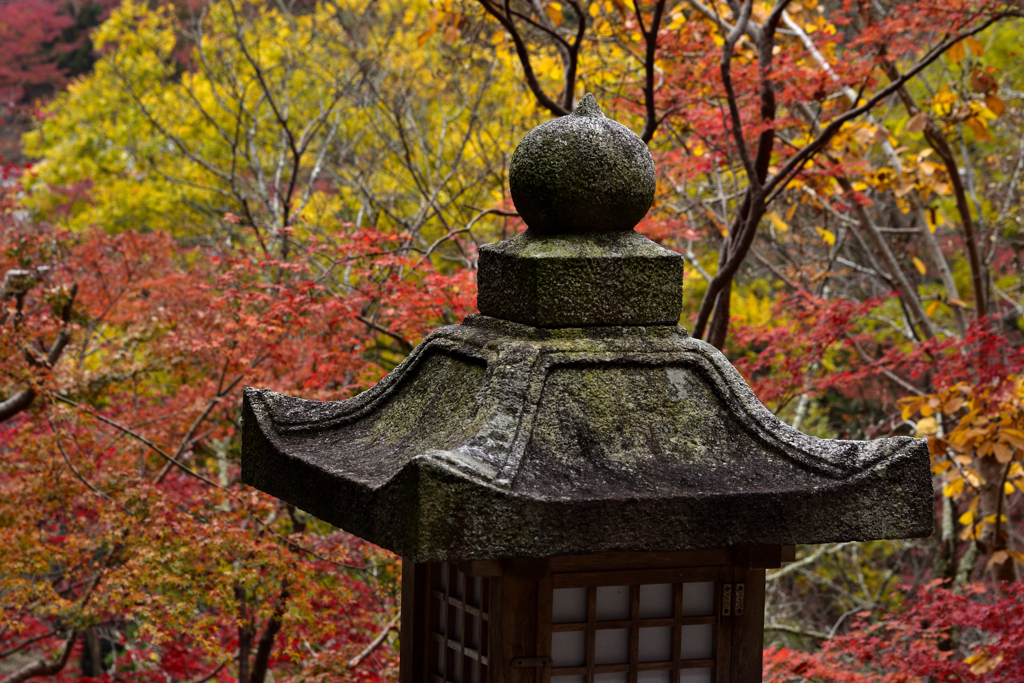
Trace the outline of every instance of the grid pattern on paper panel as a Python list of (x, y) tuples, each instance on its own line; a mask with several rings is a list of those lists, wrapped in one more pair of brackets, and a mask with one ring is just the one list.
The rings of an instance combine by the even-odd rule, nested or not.
[(717, 643), (716, 581), (685, 582), (631, 585), (554, 588), (552, 598), (551, 655), (550, 683), (711, 683), (715, 678), (715, 655)]
[(483, 683), (487, 681), (488, 660), (489, 588), (487, 578), (466, 576), (455, 564), (443, 562), (428, 564), (429, 605), (429, 618), (431, 646), (428, 652), (428, 668), (431, 683)]

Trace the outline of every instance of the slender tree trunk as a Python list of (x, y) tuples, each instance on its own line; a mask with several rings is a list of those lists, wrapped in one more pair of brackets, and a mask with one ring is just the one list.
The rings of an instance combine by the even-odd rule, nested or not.
[(729, 326), (731, 288), (734, 277), (745, 259), (755, 238), (758, 225), (766, 210), (763, 200), (754, 194), (753, 188), (748, 188), (738, 214), (732, 225), (728, 236), (721, 246), (718, 270), (709, 283), (699, 310), (693, 333), (696, 338), (704, 338), (717, 348), (723, 349)]
[[(948, 263), (934, 234), (930, 231), (922, 202), (916, 192), (912, 192), (910, 196), (920, 227), (922, 238), (926, 244), (931, 261), (939, 274), (949, 299), (959, 299), (960, 295)], [(826, 72), (835, 83), (841, 84), (841, 81), (825, 58), (805, 31), (787, 15), (783, 15), (783, 21), (789, 30), (794, 32), (819, 66)], [(904, 171), (900, 157), (887, 139), (881, 142), (881, 147), (895, 170), (902, 175)], [(953, 305), (953, 311), (960, 336), (964, 336), (966, 329), (966, 323), (961, 307)], [(850, 106), (856, 106), (859, 96), (852, 88), (845, 86), (842, 91)], [(799, 106), (809, 122), (813, 122), (815, 118), (806, 105)], [(899, 78), (895, 68), (888, 66), (887, 73), (891, 79)], [(911, 101), (905, 87), (900, 92), (905, 104)], [(865, 119), (873, 125), (879, 125), (878, 121), (869, 114)], [(866, 15), (865, 19), (870, 21), (870, 17)]]
[(256, 654), (248, 683), (263, 683), (269, 670), (269, 658), (277, 635), (281, 628), (285, 606), (289, 597), (287, 585), (283, 583), (280, 595), (273, 613), (266, 625), (259, 639)]
[[(86, 644), (86, 649), (89, 659), (89, 666), (87, 672), (85, 666), (82, 667), (82, 675), (93, 677), (98, 677), (103, 674), (101, 641), (97, 633), (95, 627), (89, 627), (84, 633)], [(84, 665), (85, 653), (83, 653), (82, 661)]]
[[(960, 299), (960, 293), (953, 277), (952, 272), (938, 240), (929, 227), (924, 208), (916, 193), (911, 193), (917, 216), (921, 236), (926, 245), (932, 264), (938, 272), (946, 290), (947, 300)], [(951, 305), (960, 338), (966, 335), (967, 325), (962, 307), (958, 305)]]
[(950, 498), (942, 495), (941, 525), (940, 530), (940, 548), (938, 560), (936, 564), (936, 575), (950, 581), (954, 580), (958, 570), (955, 525), (954, 521), (956, 517), (955, 502)]
[[(987, 275), (979, 255), (973, 220), (956, 158), (943, 133), (929, 120), (924, 131), (925, 136), (929, 144), (941, 158), (949, 176), (961, 221), (964, 237), (964, 244), (971, 273), (973, 293), (978, 318), (987, 316)], [(909, 116), (923, 112), (905, 87), (901, 87), (897, 92)], [(899, 72), (895, 65), (890, 62), (884, 62), (883, 66), (890, 80), (896, 81), (899, 77)]]
[(944, 136), (930, 121), (924, 133), (929, 143), (942, 159), (951, 181), (964, 235), (964, 242), (970, 268), (974, 298), (978, 319), (986, 316), (988, 311), (987, 296), (986, 273), (979, 254), (972, 215), (955, 156)]
[(955, 587), (962, 586), (969, 582), (979, 554), (978, 544), (972, 541), (958, 562), (958, 569), (954, 583)]
[(1004, 552), (1002, 561), (992, 561), (993, 555), (1011, 549), (1007, 523), (1000, 518), (1007, 514), (1004, 486), (1009, 466), (1001, 464), (993, 456), (978, 457), (980, 475), (984, 481), (979, 494), (979, 517), (984, 519), (994, 516), (995, 522), (991, 524), (986, 524), (978, 541), (979, 549), (988, 560), (994, 578), (999, 581), (1017, 581), (1016, 561)]
[(236, 584), (235, 589), (235, 594), (239, 604), (238, 651), (238, 683), (250, 683), (249, 661), (253, 636), (245, 589), (241, 586)]
[[(919, 296), (916, 289), (908, 279), (902, 267), (896, 259), (884, 238), (875, 225), (866, 209), (857, 202), (851, 200), (854, 206), (854, 211), (857, 216), (862, 229), (866, 232), (869, 240), (885, 268), (890, 269), (890, 275), (893, 279), (898, 289), (905, 306), (911, 314), (911, 323), (918, 327), (923, 337), (929, 339), (935, 336), (934, 330), (924, 310)], [(853, 191), (852, 185), (847, 178), (841, 176), (836, 179), (844, 191), (848, 193)]]
[(731, 297), (732, 279), (729, 279), (723, 286), (716, 298), (714, 306), (714, 311), (708, 328), (707, 341), (718, 349), (723, 349), (727, 336), (731, 314)]

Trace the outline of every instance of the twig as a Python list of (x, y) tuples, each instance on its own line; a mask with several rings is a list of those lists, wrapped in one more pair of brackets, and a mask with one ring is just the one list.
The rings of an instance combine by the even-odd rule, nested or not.
[(398, 334), (381, 325), (375, 321), (362, 315), (357, 315), (356, 319), (380, 333), (392, 338), (398, 342), (403, 351), (407, 353), (411, 352), (414, 347), (413, 344)]
[(771, 581), (777, 580), (791, 573), (796, 572), (805, 567), (816, 562), (822, 557), (827, 554), (832, 554), (852, 543), (839, 543), (837, 544), (820, 546), (816, 551), (809, 556), (795, 562), (788, 564), (782, 568), (767, 574), (766, 580)]
[(832, 637), (829, 634), (819, 631), (811, 629), (805, 629), (795, 626), (784, 624), (765, 624), (764, 631), (772, 631), (788, 633), (795, 635), (809, 637), (824, 640), (828, 640)]
[[(919, 396), (925, 394), (924, 390), (901, 378), (894, 373), (884, 368), (878, 368), (882, 374), (892, 381), (913, 394)], [(859, 343), (847, 335), (847, 339), (851, 342), (854, 348), (857, 353), (865, 363), (872, 364), (876, 361), (859, 345)]]
[(509, 217), (517, 217), (521, 214), (517, 212), (491, 208), (480, 212), (463, 228), (449, 231), (447, 234), (437, 239), (428, 247), (420, 261), (409, 272), (417, 270), (439, 245), (455, 236), (459, 234), (470, 232), (475, 223), (486, 215), (492, 214)]
[[(61, 314), (62, 326), (50, 348), (45, 359), (36, 359), (33, 354), (29, 356), (30, 364), (52, 370), (54, 366), (60, 358), (66, 346), (71, 341), (71, 334), (66, 330), (70, 322), (73, 306), (78, 290), (78, 286), (75, 282), (70, 291), (68, 300), (62, 308)], [(0, 423), (30, 408), (37, 395), (35, 388), (29, 387), (0, 402)]]
[[(173, 457), (180, 458), (185, 449), (196, 440), (193, 436), (198, 428), (217, 404), (242, 380), (243, 376), (239, 375), (229, 386), (223, 389), (223, 381), (227, 368), (227, 359), (219, 383), (217, 395), (210, 400), (207, 406), (195, 420), (180, 442)], [(169, 460), (153, 482), (158, 484), (162, 482), (175, 461)]]
[[(491, 0), (478, 0), (483, 9), (500, 23), (512, 39), (518, 57), (523, 70), (523, 74), (528, 86), (538, 102), (556, 116), (562, 116), (570, 113), (571, 100), (574, 83), (566, 82), (563, 95), (563, 103), (557, 103), (545, 93), (532, 66), (528, 49), (514, 22), (506, 0), (501, 7)], [(574, 2), (569, 2), (573, 6), (578, 15), (579, 25), (577, 37), (573, 47), (578, 52), (582, 36), (586, 29), (586, 17)], [(567, 93), (570, 99), (570, 107), (563, 104)], [(570, 56), (574, 52), (570, 49)]]
[(374, 652), (386, 639), (389, 633), (393, 630), (398, 630), (398, 625), (400, 621), (401, 614), (400, 610), (388, 623), (382, 631), (358, 654), (347, 662), (348, 669), (354, 668), (358, 666)]
[[(290, 539), (271, 528), (269, 524), (256, 519), (257, 523), (271, 534), (286, 544), (299, 550), (319, 560), (327, 562), (339, 567), (363, 571), (363, 567), (343, 563), (332, 560)], [(121, 425), (90, 410), (89, 414), (135, 438), (151, 448), (163, 457), (173, 460), (168, 454), (144, 437)], [(232, 496), (239, 505), (246, 505), (244, 499), (225, 487), (197, 473), (178, 461), (174, 460), (175, 464), (186, 473)], [(77, 402), (57, 394), (52, 394), (53, 398), (73, 406), (80, 406)]]
[(4, 659), (11, 655), (16, 653), (28, 646), (34, 643), (57, 635), (58, 631), (53, 630), (37, 636), (32, 637), (13, 647), (6, 650), (0, 651), (0, 659)]
[[(97, 413), (91, 409), (86, 408), (86, 412), (101, 421), (131, 436), (141, 442), (188, 474), (218, 489), (223, 487), (194, 471), (170, 455), (150, 440), (134, 431)], [(52, 397), (74, 407), (80, 407), (79, 403), (53, 392)]]
[(226, 666), (227, 662), (223, 662), (212, 671), (212, 672), (205, 676), (200, 678), (194, 679), (188, 683), (205, 683), (213, 678)]
[(749, 155), (743, 134), (742, 125), (737, 99), (733, 85), (731, 74), (731, 64), (736, 44), (746, 30), (753, 6), (753, 0), (746, 0), (741, 7), (736, 23), (727, 36), (722, 48), (722, 52), (719, 66), (723, 85), (726, 91), (733, 137), (749, 181), (756, 189), (760, 189), (760, 180), (756, 175), (753, 164)]
[(683, 256), (700, 275), (706, 282), (710, 282), (712, 276), (703, 267), (699, 262), (695, 253), (688, 246), (687, 251), (681, 253)]
[(644, 128), (640, 136), (645, 143), (649, 143), (662, 119), (657, 118), (655, 103), (655, 85), (656, 55), (658, 43), (658, 37), (665, 6), (665, 0), (658, 0), (655, 4), (649, 29), (644, 27), (643, 17), (639, 3), (634, 3), (635, 14), (637, 22), (645, 43), (645, 56), (643, 61), (645, 73), (645, 78), (642, 90), (644, 94), (645, 116)]
[(112, 498), (89, 482), (78, 470), (71, 461), (62, 445), (55, 427), (51, 419), (47, 418), (50, 427), (55, 439), (55, 442), (65, 462), (78, 479), (92, 491), (110, 502), (114, 502)]
[(797, 291), (804, 291), (804, 288), (787, 277), (772, 263), (755, 249), (751, 249), (750, 252), (753, 256), (773, 273), (777, 277), (789, 287)]
[(867, 112), (893, 94), (944, 54), (952, 45), (985, 29), (1004, 18), (1011, 16), (1019, 16), (1019, 12), (1008, 11), (995, 14), (978, 25), (940, 43), (927, 52), (917, 63), (885, 87), (880, 89), (861, 105), (850, 109), (831, 120), (818, 136), (804, 147), (802, 151), (789, 159), (779, 171), (763, 186), (762, 193), (767, 196), (766, 204), (771, 202), (777, 188), (785, 189), (790, 177), (802, 170), (807, 161), (820, 150), (845, 123)]

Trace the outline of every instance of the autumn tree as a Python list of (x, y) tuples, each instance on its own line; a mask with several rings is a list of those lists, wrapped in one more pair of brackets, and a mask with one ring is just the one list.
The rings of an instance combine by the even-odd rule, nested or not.
[(4, 44), (4, 54), (0, 63), (0, 163), (7, 161), (22, 164), (20, 136), (32, 127), (32, 107), (52, 96), (64, 86), (70, 78), (88, 71), (93, 61), (93, 50), (89, 35), (92, 29), (99, 24), (114, 3), (110, 0), (92, 0), (82, 3), (68, 3), (51, 0), (4, 0), (0, 5), (0, 44)]
[[(93, 662), (128, 648), (141, 678), (190, 657), (203, 665), (173, 675), (237, 677), (331, 675), (376, 642), (375, 657), (384, 657), (395, 607), (387, 593), (391, 561), (295, 511), (244, 491), (235, 484), (237, 380), (313, 397), (339, 398), (364, 388), (400, 361), (427, 329), (472, 310), (476, 246), (521, 229), (505, 191), (506, 160), (523, 132), (546, 117), (566, 114), (586, 90), (648, 141), (660, 175), (657, 202), (639, 230), (687, 256), (684, 326), (727, 352), (769, 407), (796, 427), (825, 436), (862, 439), (899, 432), (930, 437), (936, 481), (939, 536), (918, 543), (836, 544), (801, 550), (801, 560), (769, 578), (769, 633), (779, 643), (813, 644), (852, 635), (803, 671), (864, 651), (872, 624), (886, 624), (896, 646), (934, 654), (939, 641), (902, 620), (901, 605), (936, 576), (961, 593), (980, 577), (1015, 578), (1022, 494), (1020, 190), (1019, 6), (990, 0), (867, 2), (441, 0), (419, 3), (252, 4), (220, 0), (193, 12), (126, 2), (95, 35), (103, 52), (93, 72), (55, 100), (25, 142), (37, 161), (10, 200), (22, 222), (5, 233), (8, 305), (1, 401), (14, 401), (6, 485), (20, 494), (0, 518), (28, 578), (5, 634), (15, 657), (31, 651), (38, 673), (88, 649)], [(354, 616), (355, 630), (305, 634), (330, 592), (330, 608)], [(131, 525), (160, 511), (188, 542)], [(53, 571), (38, 560), (67, 537), (74, 548)], [(957, 635), (955, 669), (982, 650)], [(293, 655), (305, 641), (316, 655), (305, 671)], [(181, 593), (185, 584), (211, 593), (209, 605)], [(329, 570), (326, 585), (312, 585), (313, 568)], [(851, 633), (858, 612), (873, 616)]]
[[(368, 300), (379, 302), (400, 334), (416, 339), (446, 316), (466, 313), (474, 290), (462, 273), (446, 276), (416, 258), (395, 255), (395, 245), (406, 237), (365, 229), (335, 243), (314, 242), (300, 264), (264, 258), (256, 253), (224, 254), (179, 245), (166, 233), (108, 235), (96, 228), (76, 235), (45, 225), (11, 220), (3, 227), (3, 269), (7, 274), (0, 383), (5, 399), (0, 478), (0, 545), (5, 559), (0, 578), (0, 653), (5, 683), (64, 673), (72, 659), (93, 676), (226, 678), (261, 683), (273, 667), (278, 676), (351, 675), (384, 679), (395, 663), (388, 641), (396, 636), (398, 575), (396, 559), (271, 498), (256, 494), (238, 484), (238, 392), (248, 382), (325, 398), (343, 398), (373, 382), (384, 372), (360, 314)], [(345, 297), (334, 296), (313, 264), (323, 260), (345, 265), (353, 290)], [(393, 269), (415, 270), (415, 278), (381, 277)]]
[[(374, 7), (364, 16), (343, 5), (296, 11), (223, 2), (183, 26), (170, 10), (123, 4), (95, 36), (105, 51), (94, 72), (59, 96), (27, 144), (41, 159), (26, 179), (5, 184), (1, 271), (6, 273), (0, 382), (2, 460), (0, 506), (0, 681), (13, 683), (39, 676), (202, 680), (217, 679), (262, 683), (270, 677), (383, 679), (394, 674), (398, 618), (396, 558), (238, 483), (238, 391), (249, 383), (323, 399), (344, 399), (380, 379), (430, 328), (465, 316), (474, 302), (472, 233), (501, 215), (500, 161), (488, 151), (502, 133), (485, 119), (497, 79), (485, 53), (467, 63), (469, 81), (423, 91), (437, 96), (428, 108), (411, 94), (423, 76), (451, 77), (445, 66), (460, 56), (405, 7)], [(172, 50), (180, 33), (195, 39), (189, 72)], [(419, 40), (431, 49), (411, 56), (404, 46)]]

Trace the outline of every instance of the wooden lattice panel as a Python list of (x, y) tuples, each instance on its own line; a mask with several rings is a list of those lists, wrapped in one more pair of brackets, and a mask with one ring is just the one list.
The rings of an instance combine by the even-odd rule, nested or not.
[(443, 562), (427, 564), (429, 593), (429, 628), (430, 642), (427, 660), (429, 679), (432, 683), (486, 683), (489, 661), (488, 632), (489, 628), (489, 582), (487, 578), (466, 576), (456, 564)]
[(546, 625), (547, 634), (541, 634), (551, 658), (551, 668), (545, 668), (543, 683), (711, 683), (718, 680), (718, 649), (722, 583), (717, 569), (671, 571), (632, 571), (558, 575), (541, 588), (542, 610), (541, 623)]

